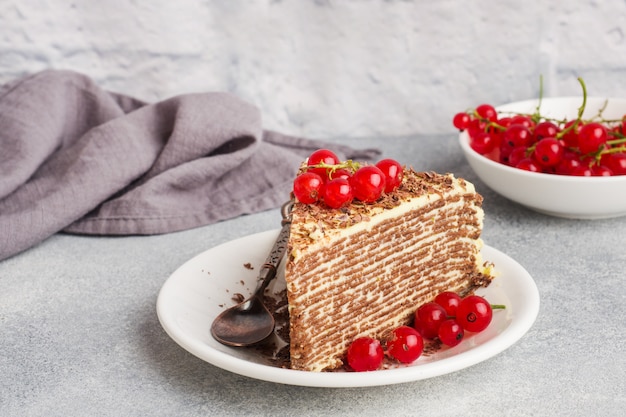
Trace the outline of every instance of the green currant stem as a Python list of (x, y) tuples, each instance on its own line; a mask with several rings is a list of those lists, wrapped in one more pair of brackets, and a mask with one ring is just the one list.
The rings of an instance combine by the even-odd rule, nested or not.
[(506, 129), (506, 127), (502, 126), (495, 122), (491, 122), (490, 120), (485, 127), (485, 132), (489, 132), (489, 128), (493, 128), (497, 129), (501, 131), (505, 131)]
[(578, 77), (578, 81), (581, 86), (583, 94), (583, 101), (581, 105), (578, 110), (578, 113), (576, 121), (566, 128), (557, 134), (557, 139), (562, 137), (570, 131), (576, 128), (581, 121), (586, 105), (587, 99), (587, 93), (586, 86), (583, 79), (580, 77)]
[(586, 86), (583, 79), (580, 77), (578, 77), (578, 80), (581, 86), (583, 93), (583, 102), (578, 112), (578, 116), (577, 120), (581, 119), (585, 109), (586, 105), (587, 97), (587, 93)]
[(329, 179), (334, 172), (340, 169), (348, 169), (354, 172), (362, 165), (357, 162), (351, 160), (347, 160), (337, 164), (328, 164), (324, 162), (319, 163), (314, 165), (309, 165), (306, 167), (310, 169), (313, 168), (323, 168), (328, 170)]
[(536, 113), (540, 113), (540, 109), (543, 96), (543, 77), (541, 73), (540, 77), (539, 94), (538, 104), (536, 109)]
[(626, 144), (625, 146), (615, 147), (602, 150), (599, 154), (599, 156), (606, 154), (608, 154), (626, 152)]
[(601, 122), (607, 123), (608, 121), (604, 119), (602, 115), (608, 105), (608, 100), (605, 100), (602, 106), (598, 111), (598, 113), (596, 117), (600, 119)]
[(541, 114), (540, 110), (542, 102), (543, 96), (543, 76), (541, 73), (540, 77), (539, 94), (538, 103), (534, 113), (530, 116), (532, 120), (536, 123), (538, 123), (541, 118)]
[[(616, 153), (626, 152), (626, 144), (625, 145), (606, 148), (602, 148), (597, 152), (590, 155), (593, 156), (593, 161), (588, 165), (591, 166), (595, 163), (599, 165), (602, 157), (604, 155)], [(619, 139), (621, 140), (606, 141), (610, 146), (623, 143), (626, 143), (626, 138), (625, 140)]]
[(626, 137), (623, 137), (619, 139), (610, 140), (605, 143), (610, 146), (617, 145), (621, 144), (626, 143)]

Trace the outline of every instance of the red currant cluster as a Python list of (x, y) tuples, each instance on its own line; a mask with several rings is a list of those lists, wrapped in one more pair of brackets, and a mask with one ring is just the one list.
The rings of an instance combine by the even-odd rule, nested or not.
[(601, 176), (626, 175), (626, 115), (620, 120), (604, 120), (600, 114), (596, 117), (589, 120), (581, 120), (584, 104), (579, 110), (579, 115), (576, 119), (566, 120), (557, 120), (544, 117), (537, 111), (533, 114), (507, 114), (499, 113), (490, 104), (482, 104), (472, 111), (455, 114), (452, 124), (461, 131), (467, 130), (470, 138), (470, 147), (479, 153), (497, 162), (528, 171), (563, 175), (586, 176)]
[(405, 364), (412, 363), (421, 356), (424, 348), (424, 339), (437, 339), (442, 343), (450, 347), (458, 345), (464, 337), (465, 332), (480, 332), (487, 328), (491, 322), (494, 308), (503, 309), (504, 305), (491, 305), (482, 296), (470, 295), (462, 298), (456, 293), (447, 291), (440, 294), (433, 301), (421, 305), (415, 312), (413, 326), (401, 326), (393, 331), (390, 339), (386, 341), (386, 353), (379, 340), (369, 337), (361, 337), (354, 340), (349, 347), (347, 353), (348, 364), (354, 371), (370, 371), (379, 369), (383, 362), (385, 354), (390, 358)]
[(332, 208), (338, 208), (349, 205), (355, 198), (367, 204), (377, 201), (383, 193), (390, 193), (400, 185), (403, 175), (403, 168), (397, 161), (390, 159), (381, 160), (375, 165), (363, 165), (350, 160), (341, 162), (336, 154), (327, 149), (318, 149), (309, 156), (306, 169), (295, 178), (293, 186), (293, 195), (301, 202), (305, 204), (312, 204), (320, 201)]

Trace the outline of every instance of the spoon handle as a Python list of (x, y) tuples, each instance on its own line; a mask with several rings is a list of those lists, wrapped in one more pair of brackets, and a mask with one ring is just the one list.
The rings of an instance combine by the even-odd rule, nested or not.
[(282, 222), (282, 227), (272, 249), (261, 268), (259, 274), (259, 283), (254, 293), (256, 295), (261, 295), (269, 283), (275, 276), (278, 268), (286, 252), (290, 233), (291, 215), (291, 209), (293, 205), (293, 201), (289, 201), (282, 206), (281, 213), (283, 217)]

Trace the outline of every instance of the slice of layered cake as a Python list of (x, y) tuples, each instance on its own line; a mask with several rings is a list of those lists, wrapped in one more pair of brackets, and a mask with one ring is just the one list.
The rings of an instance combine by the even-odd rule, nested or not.
[(291, 230), (285, 267), (290, 320), (290, 352), (292, 369), (312, 371), (332, 370), (342, 366), (350, 343), (362, 335), (384, 340), (394, 328), (410, 323), (417, 306), (433, 299), (438, 293), (449, 290), (464, 294), (489, 284), (492, 278), (490, 265), (483, 263), (480, 253), (482, 242), (480, 238), (483, 222), (482, 197), (476, 193), (473, 185), (450, 174), (443, 175), (404, 168), (401, 174), (401, 183), (392, 191), (383, 194), (375, 202), (365, 203), (356, 199), (339, 208), (330, 208), (321, 201), (306, 204), (296, 200), (293, 208)]

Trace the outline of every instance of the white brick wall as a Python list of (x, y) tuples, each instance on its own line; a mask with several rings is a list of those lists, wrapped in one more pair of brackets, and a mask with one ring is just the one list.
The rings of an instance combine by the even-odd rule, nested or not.
[(74, 0), (0, 0), (0, 83), (45, 68), (73, 69), (91, 76), (103, 87), (152, 101), (187, 92), (230, 91), (262, 108), (266, 127), (314, 138), (452, 132), (450, 119), (456, 111), (485, 102), (496, 104), (537, 96), (539, 75), (543, 73), (547, 95), (579, 95), (576, 76), (585, 77), (590, 95), (626, 97), (626, 4), (623, 0), (569, 1), (470, 0), (408, 1), (356, 0), (203, 0)]

